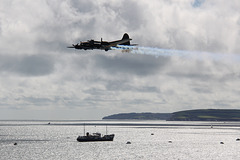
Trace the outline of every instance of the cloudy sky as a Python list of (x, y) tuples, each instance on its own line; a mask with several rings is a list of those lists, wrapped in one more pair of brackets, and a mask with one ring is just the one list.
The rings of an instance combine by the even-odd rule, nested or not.
[[(172, 112), (190, 109), (204, 109), (208, 108), (221, 109), (240, 109), (240, 16), (240, 0), (234, 0), (141, 0), (65, 0), (61, 1), (53, 0), (1, 0), (0, 5), (0, 119), (100, 119), (104, 116), (117, 113), (136, 112)], [(138, 43), (139, 47), (127, 53), (120, 50), (104, 51), (84, 51), (65, 48), (73, 43), (90, 39), (100, 40), (101, 36), (105, 40), (120, 40), (125, 32), (129, 33), (133, 43)]]

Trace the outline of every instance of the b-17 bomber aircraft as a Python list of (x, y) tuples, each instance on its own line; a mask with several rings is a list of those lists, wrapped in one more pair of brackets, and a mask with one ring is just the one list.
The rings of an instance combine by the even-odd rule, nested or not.
[[(118, 45), (129, 46), (134, 46), (130, 44), (130, 41), (133, 39), (130, 39), (128, 34), (126, 33), (125, 33), (122, 38), (121, 40), (111, 41), (112, 42), (102, 41), (102, 39), (101, 37), (101, 41), (89, 40), (85, 42), (81, 42), (76, 44), (71, 44), (73, 45), (68, 47), (68, 48), (72, 48), (79, 49), (89, 50), (98, 49), (107, 51), (113, 49), (110, 47), (114, 47), (118, 48)], [(134, 45), (136, 45), (135, 43)]]

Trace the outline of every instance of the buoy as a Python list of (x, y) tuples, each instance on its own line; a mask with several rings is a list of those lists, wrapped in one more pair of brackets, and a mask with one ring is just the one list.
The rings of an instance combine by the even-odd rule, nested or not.
[(170, 143), (172, 143), (172, 141), (167, 141)]
[(154, 133), (151, 133), (151, 135), (154, 135)]
[(224, 144), (224, 142), (220, 142), (220, 144)]
[(131, 142), (129, 141), (125, 144), (131, 144)]

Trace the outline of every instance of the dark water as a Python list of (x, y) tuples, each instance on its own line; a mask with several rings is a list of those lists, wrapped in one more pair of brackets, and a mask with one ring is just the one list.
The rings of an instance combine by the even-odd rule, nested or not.
[[(169, 159), (197, 160), (204, 159), (219, 159), (223, 160), (230, 159), (240, 159), (240, 141), (235, 140), (240, 137), (240, 123), (226, 122), (228, 123), (196, 122), (177, 122), (155, 121), (58, 121), (52, 122), (49, 126), (47, 121), (0, 121), (0, 159), (6, 160), (47, 159), (57, 160), (76, 159), (112, 159)], [(114, 133), (115, 137), (113, 142), (101, 142), (81, 143), (76, 141), (77, 135), (83, 135), (83, 123), (87, 132), (95, 132), (106, 133), (106, 124), (108, 133)], [(128, 140), (132, 144), (125, 144)], [(221, 141), (225, 144), (220, 144)]]

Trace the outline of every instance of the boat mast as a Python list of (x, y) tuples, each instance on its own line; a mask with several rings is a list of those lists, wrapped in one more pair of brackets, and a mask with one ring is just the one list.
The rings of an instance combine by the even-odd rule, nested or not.
[(84, 137), (85, 135), (85, 122), (84, 124)]
[(106, 126), (106, 136), (107, 134), (107, 124)]

